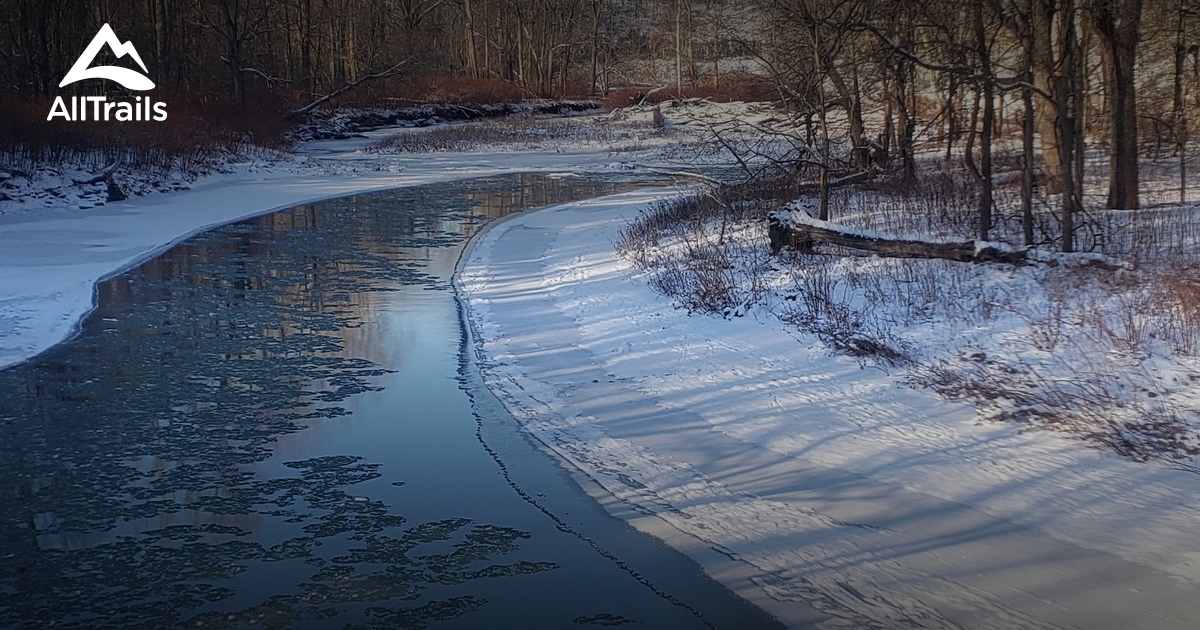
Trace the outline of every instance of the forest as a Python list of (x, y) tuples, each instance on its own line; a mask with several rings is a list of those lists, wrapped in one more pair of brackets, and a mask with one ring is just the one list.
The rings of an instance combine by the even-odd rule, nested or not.
[[(0, 8), (0, 65), (9, 78), (2, 97), (7, 150), (42, 150), (48, 146), (129, 143), (178, 152), (194, 150), (195, 142), (277, 144), (297, 118), (321, 106), (404, 106), (430, 102), (496, 103), (535, 98), (591, 97), (615, 106), (687, 96), (776, 102), (806, 130), (798, 152), (770, 160), (820, 184), (820, 217), (828, 217), (828, 181), (890, 164), (910, 180), (917, 174), (916, 137), (941, 143), (948, 158), (961, 150), (964, 164), (978, 184), (978, 235), (985, 241), (991, 232), (996, 141), (1019, 138), (1024, 169), (1025, 242), (1034, 242), (1030, 198), (1035, 188), (1062, 196), (1062, 250), (1074, 249), (1073, 217), (1083, 209), (1084, 154), (1094, 149), (1107, 155), (1107, 207), (1131, 210), (1139, 206), (1139, 161), (1145, 156), (1178, 160), (1180, 196), (1186, 196), (1189, 126), (1200, 103), (1200, 6), (1188, 0), (935, 0), (930, 2), (835, 0), (397, 0), (378, 2), (359, 0), (94, 0), (75, 2), (8, 0)], [(109, 82), (83, 82), (59, 89), (59, 80), (100, 25), (109, 23), (123, 40), (136, 42), (162, 95), (171, 95), (178, 113), (169, 133), (137, 123), (81, 134), (78, 127), (43, 118), (54, 96), (99, 93), (121, 88)]]

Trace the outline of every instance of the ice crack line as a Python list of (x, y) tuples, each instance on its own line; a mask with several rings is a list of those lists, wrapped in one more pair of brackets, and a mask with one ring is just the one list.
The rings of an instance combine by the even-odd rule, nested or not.
[[(575, 416), (565, 420), (553, 407), (563, 408), (550, 392), (554, 387), (525, 377), (524, 395), (504, 399), (522, 425), (577, 469), (588, 475), (614, 496), (641, 512), (656, 515), (677, 529), (759, 569), (762, 576), (753, 580), (771, 597), (784, 601), (805, 602), (830, 616), (830, 628), (920, 628), (953, 629), (965, 627), (940, 613), (932, 601), (956, 611), (970, 611), (971, 627), (1004, 630), (1051, 627), (1005, 609), (991, 594), (886, 558), (882, 552), (881, 529), (842, 522), (796, 505), (732, 492), (685, 463), (669, 462), (631, 441), (609, 437), (589, 419)], [(484, 375), (494, 384), (517, 377), (511, 373), (500, 378), (491, 367)]]

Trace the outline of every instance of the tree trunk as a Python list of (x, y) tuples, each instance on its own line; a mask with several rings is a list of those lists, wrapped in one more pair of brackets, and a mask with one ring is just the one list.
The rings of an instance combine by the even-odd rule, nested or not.
[(819, 184), (819, 220), (829, 220), (829, 180), (831, 141), (829, 131), (827, 107), (824, 85), (824, 79), (827, 72), (823, 62), (821, 40), (819, 33), (814, 26), (810, 31), (815, 67), (819, 70), (816, 85), (818, 104), (818, 115), (821, 137)]
[[(1055, 94), (1053, 43), (1052, 15), (1046, 2), (1042, 0), (1031, 0), (1029, 52), (1032, 60), (1033, 84), (1043, 94)], [(1046, 194), (1057, 194), (1063, 192), (1064, 187), (1059, 125), (1057, 105), (1052, 99), (1042, 99), (1035, 103), (1035, 125), (1039, 137), (1044, 166), (1044, 190)]]
[(979, 239), (986, 242), (989, 238), (992, 222), (993, 189), (992, 174), (992, 138), (995, 122), (995, 99), (990, 52), (983, 20), (983, 3), (978, 3), (975, 8), (974, 15), (976, 38), (976, 52), (979, 58), (982, 85), (976, 88), (982, 90), (983, 108), (982, 130), (980, 134), (981, 146), (980, 167), (978, 175), (980, 187), (978, 204), (979, 218)]
[(906, 101), (908, 92), (908, 64), (903, 61), (897, 61), (895, 79), (893, 83), (893, 94), (892, 98), (897, 116), (897, 148), (901, 154), (904, 181), (905, 185), (911, 185), (915, 180), (915, 160), (914, 137), (916, 123)]
[(1034, 126), (1034, 110), (1032, 89), (1028, 88), (1022, 88), (1022, 101), (1024, 108), (1022, 131), (1023, 131), (1023, 157), (1021, 202), (1022, 210), (1022, 221), (1023, 241), (1026, 246), (1034, 245), (1032, 200), (1033, 192)]
[[(895, 126), (893, 112), (893, 99), (889, 96), (885, 98), (884, 121), (884, 127), (880, 144), (881, 145), (882, 163), (886, 164), (890, 159), (891, 148), (896, 145), (895, 138)], [(891, 95), (891, 89), (890, 82), (885, 73), (883, 80), (883, 91), (885, 95)]]
[(958, 89), (958, 80), (956, 76), (950, 75), (948, 82), (947, 97), (945, 102), (946, 122), (945, 154), (944, 161), (949, 163), (953, 155), (953, 147), (959, 132), (959, 126), (956, 108), (956, 100)]
[(712, 24), (712, 42), (711, 59), (713, 75), (712, 81), (714, 89), (719, 85), (720, 75), (720, 69), (721, 49), (720, 44), (721, 22), (721, 11), (723, 10), (724, 0), (710, 0), (710, 12)]
[(1187, 121), (1183, 105), (1184, 91), (1184, 75), (1187, 52), (1184, 29), (1186, 12), (1184, 4), (1180, 2), (1177, 15), (1176, 41), (1175, 46), (1172, 109), (1172, 133), (1180, 169), (1179, 180), (1179, 200), (1180, 204), (1186, 203), (1186, 181), (1187, 173), (1186, 146), (1188, 134)]
[(1075, 216), (1082, 208), (1082, 169), (1075, 168), (1082, 163), (1083, 140), (1081, 119), (1084, 106), (1084, 96), (1082, 92), (1083, 56), (1084, 52), (1079, 43), (1075, 0), (1066, 0), (1060, 13), (1059, 38), (1059, 57), (1062, 67), (1062, 74), (1056, 77), (1055, 96), (1060, 134), (1060, 155), (1063, 166), (1062, 223), (1062, 252), (1075, 252), (1074, 221)]
[(241, 38), (240, 34), (241, 18), (237, 5), (231, 6), (227, 0), (223, 0), (220, 4), (222, 25), (221, 34), (225, 37), (226, 56), (225, 61), (231, 72), (232, 92), (235, 102), (241, 104), (245, 103), (244, 82), (241, 55)]
[(866, 170), (869, 166), (869, 148), (866, 137), (862, 114), (861, 100), (857, 75), (857, 71), (853, 70), (853, 89), (847, 83), (836, 68), (831, 66), (827, 69), (827, 74), (831, 82), (838, 93), (839, 98), (848, 115), (850, 139), (853, 145), (852, 152), (852, 159), (856, 170)]
[(675, 0), (674, 30), (675, 64), (675, 79), (677, 92), (676, 96), (681, 99), (683, 92), (683, 61), (682, 38), (682, 18), (683, 4), (684, 0)]
[(479, 72), (475, 42), (475, 29), (472, 6), (472, 0), (463, 0), (464, 18), (465, 62), (468, 74), (474, 78), (479, 78)]
[(1092, 13), (1101, 44), (1105, 64), (1110, 122), (1110, 169), (1108, 207), (1120, 209), (1135, 209), (1139, 207), (1138, 145), (1135, 72), (1140, 20), (1142, 13), (1142, 0), (1105, 0), (1093, 9)]
[(599, 41), (600, 25), (603, 12), (603, 0), (593, 0), (592, 5), (592, 10), (591, 59), (590, 58), (591, 74), (591, 89), (593, 94), (597, 93), (599, 88), (598, 77), (599, 53)]

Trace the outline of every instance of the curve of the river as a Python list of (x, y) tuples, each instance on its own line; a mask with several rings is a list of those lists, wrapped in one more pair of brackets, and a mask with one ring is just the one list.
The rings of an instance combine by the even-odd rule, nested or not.
[(469, 344), (451, 284), (455, 263), (466, 239), (488, 221), (512, 212), (628, 189), (633, 183), (540, 176), (508, 176), (374, 192), (310, 204), (207, 231), (98, 286), (98, 305), (75, 338), (23, 364), (0, 371), (0, 541), (0, 627), (253, 628), (549, 628), (636, 624), (654, 628), (771, 627), (775, 622), (707, 577), (688, 559), (603, 512), (548, 456), (535, 448), (485, 388), (469, 362)]

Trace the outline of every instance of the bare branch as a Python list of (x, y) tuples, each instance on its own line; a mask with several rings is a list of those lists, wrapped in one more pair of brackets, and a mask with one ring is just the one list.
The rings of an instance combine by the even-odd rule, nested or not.
[(289, 112), (289, 116), (296, 117), (306, 115), (327, 102), (369, 81), (392, 76), (399, 74), (400, 70), (416, 56), (410, 56), (387, 69), (366, 75), (350, 82), (305, 106)]

